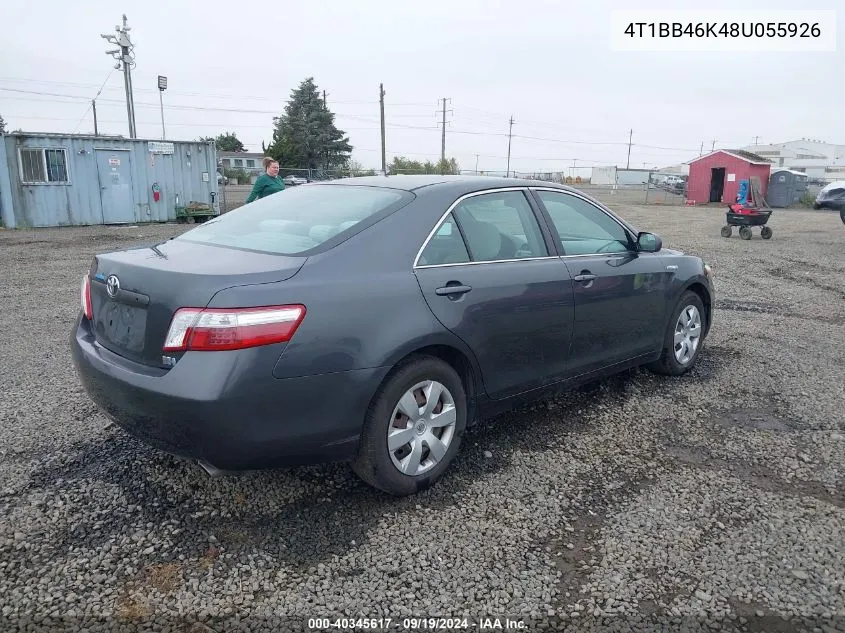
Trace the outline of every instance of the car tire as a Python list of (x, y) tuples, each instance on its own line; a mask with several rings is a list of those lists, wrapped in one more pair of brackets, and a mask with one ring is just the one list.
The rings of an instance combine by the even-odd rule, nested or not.
[[(395, 496), (408, 496), (428, 488), (440, 479), (454, 459), (459, 450), (467, 419), (466, 391), (460, 376), (449, 364), (438, 358), (430, 356), (415, 356), (393, 369), (374, 397), (366, 414), (358, 451), (351, 465), (354, 472), (365, 482), (378, 489)], [(420, 421), (424, 426), (428, 421), (423, 415), (417, 422), (402, 413), (400, 402), (414, 388), (427, 383), (443, 386), (442, 395), (434, 409), (440, 408), (442, 413), (446, 408), (454, 407), (454, 424), (442, 427), (431, 426), (424, 435), (418, 432)], [(421, 455), (429, 464), (428, 468), (418, 474), (407, 474), (400, 471), (395, 459), (401, 464), (408, 460), (412, 463)], [(400, 434), (396, 424), (409, 424), (401, 433), (409, 434), (410, 442), (391, 451), (388, 442), (388, 433)], [(429, 433), (440, 433), (441, 449), (446, 446), (445, 452), (437, 460), (430, 445)], [(413, 392), (417, 398), (418, 412), (425, 413), (427, 402), (420, 404), (419, 398), (424, 396), (424, 387)], [(403, 458), (397, 457), (404, 451), (409, 453)]]
[[(703, 303), (699, 295), (691, 291), (686, 291), (676, 305), (671, 315), (667, 326), (660, 358), (646, 367), (654, 372), (661, 375), (680, 376), (690, 371), (694, 366), (701, 352), (705, 338), (704, 333), (707, 329), (706, 315)], [(692, 308), (698, 316), (700, 331), (695, 348), (689, 358), (679, 359), (676, 354), (675, 336), (683, 313), (691, 311)]]

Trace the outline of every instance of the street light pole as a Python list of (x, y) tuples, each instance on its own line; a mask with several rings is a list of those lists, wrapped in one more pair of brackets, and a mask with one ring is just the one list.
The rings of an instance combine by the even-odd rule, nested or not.
[(165, 127), (163, 105), (163, 93), (167, 88), (167, 76), (158, 76), (158, 86), (160, 94), (161, 121), (162, 123), (162, 140), (165, 140)]

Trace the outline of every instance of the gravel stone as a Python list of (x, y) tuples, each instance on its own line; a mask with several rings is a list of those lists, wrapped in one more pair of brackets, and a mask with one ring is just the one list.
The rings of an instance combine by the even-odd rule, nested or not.
[(845, 522), (845, 438), (843, 425), (845, 329), (843, 228), (837, 214), (801, 210), (775, 211), (772, 241), (720, 238), (723, 209), (616, 206), (631, 223), (660, 233), (666, 246), (700, 254), (715, 268), (717, 290), (716, 321), (695, 370), (676, 380), (637, 370), (507, 413), (468, 433), (457, 460), (439, 485), (410, 499), (391, 500), (363, 486), (344, 463), (210, 478), (193, 464), (153, 450), (112, 425), (84, 393), (75, 375), (66, 342), (78, 310), (79, 282), (94, 253), (164, 240), (189, 228), (176, 225), (0, 231), (0, 269), (16, 272), (0, 283), (0, 372), (4, 381), (0, 409), (0, 619), (1, 631), (286, 630), (286, 617), (485, 615), (523, 619), (532, 628), (560, 631), (791, 630), (794, 619), (807, 619), (806, 630), (841, 630), (845, 603), (845, 554), (841, 539)]

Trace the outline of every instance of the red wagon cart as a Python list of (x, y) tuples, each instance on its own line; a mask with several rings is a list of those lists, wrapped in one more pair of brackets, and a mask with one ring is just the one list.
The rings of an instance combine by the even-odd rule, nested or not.
[(745, 180), (741, 181), (739, 190), (737, 194), (737, 201), (729, 206), (726, 213), (726, 223), (721, 230), (721, 236), (727, 238), (732, 237), (732, 227), (739, 226), (739, 236), (745, 240), (750, 240), (753, 234), (751, 227), (762, 227), (760, 233), (762, 238), (767, 240), (772, 237), (773, 231), (767, 224), (772, 212), (759, 192), (758, 183), (754, 182), (757, 178), (752, 178), (752, 182)]

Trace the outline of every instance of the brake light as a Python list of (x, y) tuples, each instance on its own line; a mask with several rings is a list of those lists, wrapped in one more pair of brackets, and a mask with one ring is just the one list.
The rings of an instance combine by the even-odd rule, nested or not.
[(164, 352), (185, 351), (212, 351), (233, 350), (289, 341), (305, 316), (305, 307), (301, 305), (286, 305), (249, 308), (223, 308), (217, 309), (181, 308), (174, 314), (163, 348)]
[(89, 276), (86, 274), (83, 278), (81, 289), (81, 308), (86, 319), (91, 320), (93, 319), (93, 313), (91, 297), (90, 280)]

